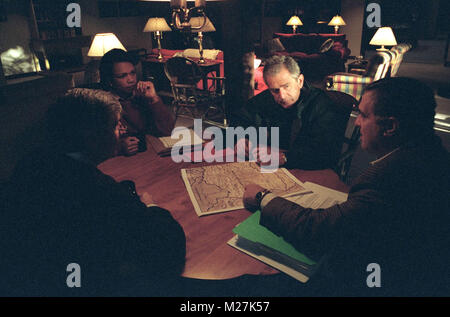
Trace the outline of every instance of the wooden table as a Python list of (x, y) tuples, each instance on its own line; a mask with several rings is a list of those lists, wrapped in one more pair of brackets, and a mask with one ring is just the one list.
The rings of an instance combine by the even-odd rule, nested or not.
[[(134, 180), (138, 194), (148, 192), (159, 206), (168, 210), (184, 229), (186, 236), (187, 252), (185, 269), (183, 276), (187, 277), (205, 279), (226, 279), (240, 276), (246, 274), (274, 274), (278, 271), (239, 251), (228, 245), (227, 241), (233, 237), (232, 229), (239, 223), (248, 217), (251, 213), (244, 209), (201, 217), (196, 214), (182, 179), (180, 170), (183, 168), (198, 167), (208, 163), (174, 163), (170, 157), (159, 157), (149, 144), (148, 150), (131, 157), (118, 156), (102, 163), (99, 167), (103, 172), (114, 177), (117, 181), (128, 180)], [(304, 182), (309, 181), (342, 191), (348, 191), (348, 187), (340, 181), (337, 175), (331, 170), (309, 171), (291, 170), (292, 174)]]

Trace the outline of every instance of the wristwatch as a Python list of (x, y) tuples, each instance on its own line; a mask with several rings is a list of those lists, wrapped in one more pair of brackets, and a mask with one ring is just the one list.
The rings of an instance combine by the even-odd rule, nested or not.
[(271, 193), (271, 191), (267, 189), (265, 189), (261, 191), (256, 194), (255, 198), (258, 205), (260, 206), (263, 199), (267, 194)]

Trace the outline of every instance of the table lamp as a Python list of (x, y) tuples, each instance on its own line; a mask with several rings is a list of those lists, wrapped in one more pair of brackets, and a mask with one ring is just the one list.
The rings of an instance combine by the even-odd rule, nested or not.
[(381, 45), (381, 48), (377, 49), (379, 51), (386, 51), (385, 45), (390, 46), (397, 45), (397, 42), (391, 27), (380, 27), (376, 32), (369, 44), (372, 45)]
[[(215, 27), (214, 26), (208, 17), (206, 17), (206, 23), (204, 23), (204, 17), (192, 17), (190, 21), (191, 26), (195, 29), (190, 30), (195, 33), (196, 32), (198, 33), (199, 43), (199, 48), (200, 58), (198, 63), (205, 63), (205, 61), (203, 57), (203, 47), (202, 43), (203, 39), (203, 32), (212, 32), (216, 31)], [(195, 27), (202, 26), (200, 25), (204, 24), (203, 26), (197, 29), (196, 30)]]
[(293, 35), (294, 33), (295, 35), (297, 26), (302, 26), (303, 24), (299, 17), (295, 15), (291, 17), (286, 24), (292, 26), (293, 30)]
[(113, 49), (117, 48), (126, 51), (125, 47), (121, 43), (114, 33), (97, 33), (92, 42), (89, 50), (86, 56), (92, 57), (92, 60), (88, 64), (86, 68), (84, 82), (85, 84), (96, 83), (100, 81), (99, 70), (100, 59), (104, 54)]
[(262, 61), (262, 60), (255, 57), (254, 60), (254, 69), (256, 69), (261, 65)]
[(172, 31), (172, 30), (169, 26), (164, 18), (160, 18), (158, 17), (156, 18), (149, 18), (144, 28), (143, 32), (154, 32), (155, 39), (157, 39), (158, 49), (158, 60), (162, 60), (163, 58), (161, 52), (161, 44), (162, 32)]
[(328, 24), (330, 26), (334, 26), (335, 32), (335, 34), (338, 34), (339, 27), (341, 26), (345, 26), (346, 24), (342, 17), (338, 15), (335, 15)]
[(126, 51), (125, 47), (121, 43), (114, 33), (99, 33), (95, 35), (87, 55), (91, 57), (102, 57), (106, 53), (112, 49), (116, 48), (121, 49)]

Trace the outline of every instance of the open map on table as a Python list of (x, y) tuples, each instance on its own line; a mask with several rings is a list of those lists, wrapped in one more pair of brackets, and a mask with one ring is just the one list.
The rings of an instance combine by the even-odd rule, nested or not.
[(245, 185), (252, 183), (256, 183), (263, 187), (271, 190), (274, 194), (285, 197), (310, 192), (310, 190), (305, 188), (301, 182), (285, 169), (282, 168), (272, 173), (262, 173), (260, 167), (254, 162), (239, 162), (185, 169), (181, 170), (182, 176), (195, 210), (198, 216), (202, 216), (210, 214), (236, 210), (244, 208), (243, 201), (243, 197)]

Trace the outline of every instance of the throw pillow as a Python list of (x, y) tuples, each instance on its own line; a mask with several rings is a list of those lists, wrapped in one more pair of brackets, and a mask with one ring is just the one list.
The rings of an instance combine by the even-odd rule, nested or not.
[(328, 51), (333, 47), (334, 41), (330, 38), (329, 38), (321, 45), (319, 49), (319, 53), (324, 53)]

